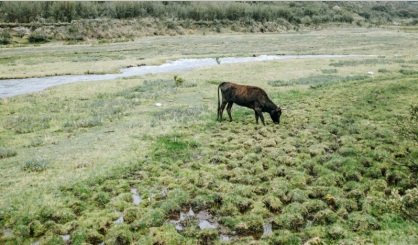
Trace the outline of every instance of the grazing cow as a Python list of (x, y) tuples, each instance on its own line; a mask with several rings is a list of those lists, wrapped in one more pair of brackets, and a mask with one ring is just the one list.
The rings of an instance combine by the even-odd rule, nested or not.
[[(273, 103), (268, 97), (265, 91), (258, 87), (242, 85), (237, 84), (228, 82), (224, 82), (219, 85), (218, 90), (218, 109), (217, 120), (222, 121), (222, 117), (226, 104), (227, 106), (227, 111), (230, 121), (232, 121), (231, 110), (233, 103), (246, 107), (253, 109), (255, 112), (256, 123), (258, 124), (259, 116), (264, 126), (265, 124), (264, 118), (262, 113), (267, 112), (270, 114), (271, 118), (275, 124), (279, 124), (282, 111), (286, 108), (281, 108)], [(219, 93), (219, 89), (222, 94), (222, 105), (220, 102)]]

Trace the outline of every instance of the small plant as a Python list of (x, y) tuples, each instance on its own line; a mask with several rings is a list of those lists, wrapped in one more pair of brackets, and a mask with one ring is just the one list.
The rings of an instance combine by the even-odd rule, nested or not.
[(21, 163), (21, 169), (25, 171), (32, 172), (39, 172), (43, 171), (47, 169), (48, 163), (46, 160), (36, 157), (36, 158), (31, 159)]
[(268, 83), (269, 85), (274, 87), (285, 86), (290, 85), (290, 82), (288, 82), (280, 80), (274, 80), (272, 81), (268, 81)]
[(69, 122), (65, 123), (64, 127), (69, 128), (91, 128), (96, 126), (100, 126), (102, 123), (100, 118), (93, 118), (95, 119), (88, 120), (84, 120), (76, 122)]
[(184, 80), (183, 78), (179, 77), (176, 75), (174, 77), (175, 84), (177, 87), (183, 84)]
[(336, 69), (323, 69), (321, 70), (323, 74), (331, 74), (336, 73), (339, 71)]

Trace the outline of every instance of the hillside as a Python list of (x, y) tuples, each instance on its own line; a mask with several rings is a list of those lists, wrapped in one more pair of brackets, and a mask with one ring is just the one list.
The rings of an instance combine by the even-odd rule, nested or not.
[(83, 2), (0, 2), (0, 44), (20, 44), (56, 41), (65, 41), (71, 43), (96, 40), (103, 42), (112, 41), (129, 41), (138, 37), (160, 35), (185, 35), (197, 33), (201, 34), (233, 32), (247, 33), (282, 32), (307, 29), (319, 29), (333, 27), (375, 27), (389, 25), (396, 25), (417, 26), (418, 4), (413, 2), (254, 2)]

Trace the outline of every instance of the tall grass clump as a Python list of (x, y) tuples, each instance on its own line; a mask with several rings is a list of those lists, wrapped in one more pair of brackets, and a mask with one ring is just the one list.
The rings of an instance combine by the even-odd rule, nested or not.
[(12, 157), (17, 155), (17, 152), (15, 150), (7, 149), (9, 148), (0, 147), (0, 159)]
[(50, 128), (50, 122), (52, 119), (52, 117), (47, 115), (43, 116), (34, 116), (24, 115), (21, 115), (17, 116), (8, 118), (5, 124), (5, 128), (13, 131), (18, 134), (22, 134), (34, 132), (38, 130), (42, 130), (45, 129)]
[(49, 162), (46, 160), (41, 158), (35, 157), (35, 158), (25, 161), (20, 164), (21, 169), (28, 172), (41, 172), (47, 169)]

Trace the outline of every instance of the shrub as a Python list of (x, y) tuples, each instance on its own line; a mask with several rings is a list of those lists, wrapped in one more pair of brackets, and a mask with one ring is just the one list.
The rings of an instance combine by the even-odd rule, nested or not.
[(176, 87), (177, 86), (179, 86), (183, 84), (184, 80), (183, 78), (179, 77), (176, 75), (174, 77)]
[(35, 31), (31, 33), (28, 38), (30, 43), (37, 43), (48, 42), (49, 40), (47, 34), (41, 31)]
[(0, 44), (2, 44), (6, 45), (10, 43), (11, 36), (9, 32), (3, 31), (1, 32), (0, 33)]
[(39, 158), (34, 158), (21, 163), (21, 169), (25, 171), (32, 172), (39, 172), (43, 171), (47, 169), (48, 163), (46, 160)]

